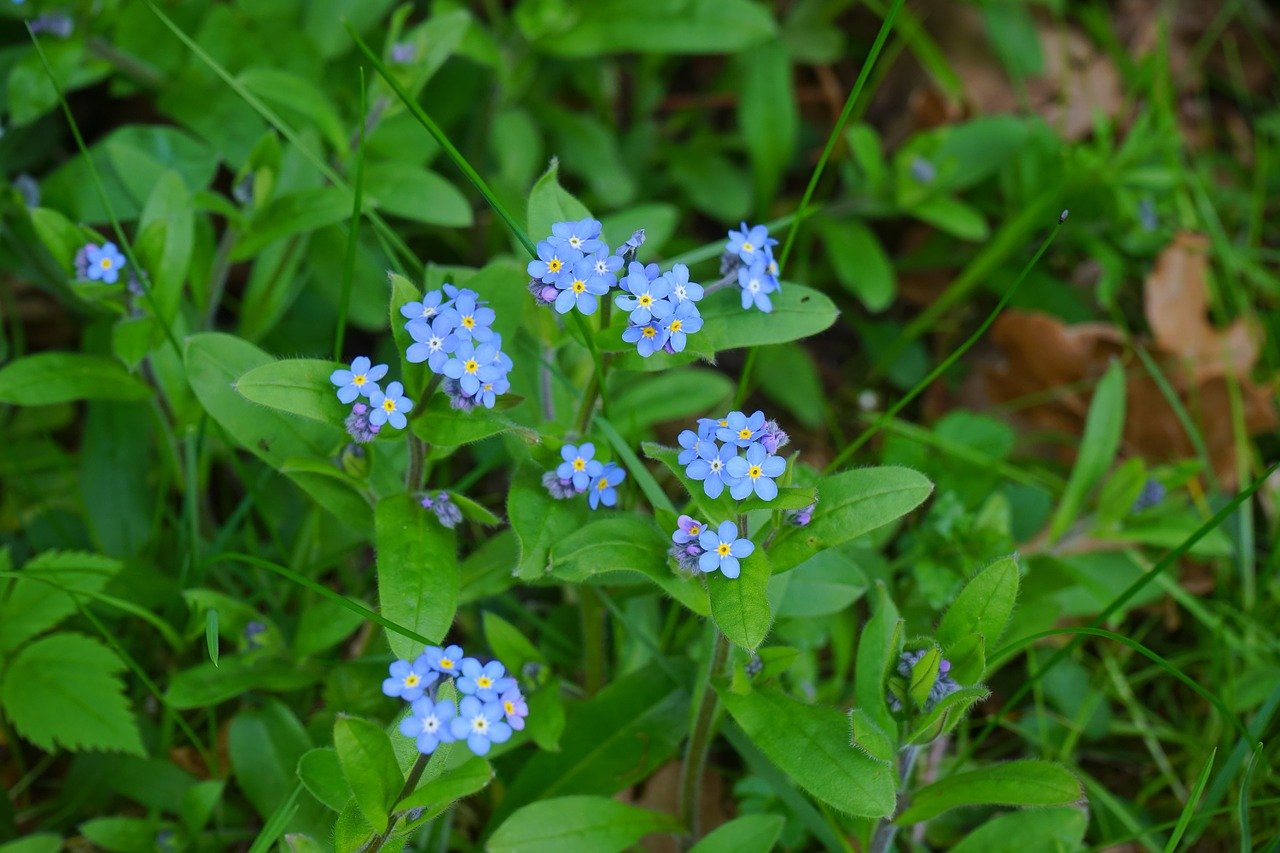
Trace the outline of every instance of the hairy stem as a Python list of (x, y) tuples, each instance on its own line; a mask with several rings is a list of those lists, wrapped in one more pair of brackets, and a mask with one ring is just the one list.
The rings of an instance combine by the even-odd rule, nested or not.
[(426, 449), (426, 443), (415, 435), (411, 434), (407, 436), (410, 458), (409, 467), (406, 476), (406, 489), (411, 493), (415, 492), (421, 488), (422, 483)]
[(605, 684), (605, 645), (604, 614), (598, 592), (590, 585), (584, 583), (579, 589), (584, 655), (585, 680), (584, 689), (587, 696), (594, 696)]
[[(407, 776), (405, 783), (396, 799), (397, 804), (407, 796), (414, 791), (427, 766), (430, 756), (421, 753)], [(399, 820), (399, 814), (393, 812), (390, 816), (385, 830), (364, 849), (371, 851), (379, 851), (386, 844)]]
[(917, 745), (910, 745), (902, 750), (899, 757), (899, 788), (894, 815), (881, 819), (877, 826), (867, 853), (886, 853), (891, 849), (899, 827), (893, 821), (894, 817), (905, 809), (909, 801), (909, 781), (912, 768), (921, 747)]
[(724, 666), (729, 654), (729, 641), (717, 628), (715, 635), (712, 657), (707, 668), (698, 703), (693, 729), (686, 747), (681, 770), (679, 785), (678, 813), (687, 831), (685, 839), (686, 849), (701, 837), (700, 822), (701, 788), (708, 752), (713, 735), (714, 723), (718, 706), (718, 696), (711, 682)]

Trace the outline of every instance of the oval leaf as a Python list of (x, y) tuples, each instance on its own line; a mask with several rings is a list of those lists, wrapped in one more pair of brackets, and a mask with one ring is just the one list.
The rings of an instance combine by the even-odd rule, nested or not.
[[(456, 541), (453, 532), (445, 528), (409, 494), (382, 499), (375, 509), (375, 536), (379, 599), (383, 616), (424, 636), (432, 642), (441, 642), (452, 623), (459, 593), (459, 574), (456, 556)], [(411, 659), (423, 651), (422, 643), (388, 629), (388, 640), (393, 652), (402, 659)]]
[(913, 796), (910, 806), (897, 817), (896, 824), (907, 825), (926, 820), (953, 808), (976, 805), (1042, 806), (1069, 804), (1077, 800), (1081, 793), (1080, 784), (1074, 776), (1060, 765), (1041, 760), (1020, 760), (950, 776), (918, 790)]
[(0, 403), (27, 406), (51, 405), (79, 400), (103, 400), (136, 401), (149, 399), (152, 390), (141, 380), (128, 373), (121, 363), (109, 357), (69, 352), (48, 352), (22, 357), (0, 368)]
[(569, 796), (535, 802), (516, 811), (490, 837), (485, 849), (493, 853), (601, 853), (625, 850), (647, 835), (658, 832), (673, 832), (679, 830), (679, 823), (670, 815), (638, 808), (609, 798), (592, 796)]

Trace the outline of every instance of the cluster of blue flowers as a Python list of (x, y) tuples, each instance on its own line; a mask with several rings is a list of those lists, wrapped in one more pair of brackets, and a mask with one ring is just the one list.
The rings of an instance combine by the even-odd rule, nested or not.
[(401, 306), (400, 312), (407, 320), (405, 327), (415, 342), (407, 348), (406, 359), (412, 363), (426, 363), (432, 372), (444, 378), (442, 387), (454, 408), (467, 411), (479, 405), (492, 409), (496, 398), (511, 388), (507, 377), (514, 363), (501, 349), (501, 336), (491, 328), (497, 314), (472, 290), (445, 283), (443, 289), (427, 292), (421, 301), (413, 301)]
[(115, 284), (127, 264), (126, 259), (113, 242), (106, 242), (100, 246), (91, 243), (84, 246), (77, 252), (74, 261), (75, 270), (78, 278), (93, 281), (101, 281), (108, 284)]
[(698, 332), (704, 324), (695, 304), (704, 296), (704, 287), (690, 280), (688, 266), (676, 263), (665, 273), (654, 263), (644, 264), (634, 260), (644, 240), (644, 230), (637, 231), (614, 252), (602, 239), (600, 221), (588, 218), (579, 221), (554, 223), (551, 235), (537, 245), (538, 258), (528, 263), (529, 289), (540, 304), (553, 306), (560, 315), (575, 309), (586, 315), (594, 314), (601, 300), (617, 287), (622, 293), (614, 298), (617, 307), (628, 312), (628, 324), (622, 340), (636, 345), (638, 354), (646, 358), (661, 350), (673, 354), (684, 350), (688, 335)]
[[(432, 754), (440, 744), (463, 740), (474, 754), (482, 756), (489, 752), (492, 744), (507, 742), (514, 732), (524, 728), (529, 708), (514, 679), (507, 675), (505, 667), (498, 660), (483, 664), (475, 658), (465, 657), (462, 647), (451, 645), (444, 648), (431, 646), (413, 661), (398, 660), (390, 665), (388, 678), (383, 681), (382, 690), (385, 695), (402, 699), (410, 704), (410, 714), (399, 723), (401, 733), (416, 740), (418, 750), (423, 754)], [(438, 698), (439, 687), (450, 678), (462, 699), (457, 704), (451, 697)]]
[(735, 500), (742, 500), (754, 494), (766, 501), (773, 500), (779, 492), (775, 480), (785, 471), (786, 461), (775, 454), (790, 441), (775, 421), (766, 419), (762, 410), (748, 416), (737, 410), (719, 419), (699, 418), (697, 431), (685, 430), (677, 437), (681, 448), (678, 458), (689, 478), (701, 482), (707, 497), (718, 498), (727, 487)]
[(755, 551), (755, 545), (748, 537), (740, 536), (737, 524), (732, 521), (724, 521), (716, 529), (687, 515), (681, 515), (678, 520), (678, 527), (672, 536), (674, 544), (670, 552), (680, 566), (688, 571), (696, 571), (706, 574), (719, 570), (725, 577), (732, 579), (739, 577), (741, 569), (740, 560), (750, 556)]
[(749, 226), (743, 221), (740, 230), (728, 231), (729, 240), (721, 260), (721, 273), (727, 275), (736, 273), (741, 293), (741, 304), (743, 309), (755, 307), (767, 313), (772, 311), (771, 293), (780, 290), (781, 284), (778, 275), (778, 265), (773, 256), (772, 248), (778, 241), (770, 237), (766, 225)]
[(553, 497), (559, 500), (568, 499), (585, 492), (590, 506), (593, 510), (603, 505), (609, 508), (617, 504), (617, 487), (626, 477), (626, 472), (614, 462), (602, 462), (594, 458), (595, 450), (593, 443), (585, 442), (579, 445), (566, 444), (561, 450), (562, 461), (555, 470), (546, 472), (542, 479), (543, 485)]
[[(414, 403), (405, 396), (401, 382), (390, 382), (384, 391), (378, 383), (389, 370), (385, 364), (374, 365), (369, 357), (359, 356), (352, 361), (348, 369), (338, 369), (331, 373), (330, 380), (337, 388), (337, 398), (345, 404), (355, 403), (345, 423), (348, 433), (355, 442), (362, 444), (373, 440), (386, 423), (397, 429), (403, 429), (407, 423), (406, 413), (413, 409)], [(366, 401), (356, 401), (363, 396)]]
[(419, 500), (420, 504), (435, 515), (442, 526), (452, 529), (461, 523), (463, 517), (461, 510), (446, 491), (439, 491), (433, 495), (429, 493), (423, 494)]

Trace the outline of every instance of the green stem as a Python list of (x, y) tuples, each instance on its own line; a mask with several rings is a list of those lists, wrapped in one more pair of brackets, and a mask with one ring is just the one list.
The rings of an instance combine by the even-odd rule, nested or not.
[[(333, 359), (341, 362), (345, 336), (350, 297), (358, 247), (363, 192), (364, 147), (366, 122), (361, 121), (358, 134), (353, 192), (353, 203), (348, 236), (335, 335)], [(364, 116), (366, 112), (366, 89), (363, 66), (360, 70), (360, 115)]]
[(585, 584), (579, 587), (583, 639), (585, 658), (584, 662), (585, 674), (584, 689), (587, 697), (594, 696), (605, 684), (605, 645), (604, 614), (598, 593), (592, 586)]
[(723, 669), (729, 654), (729, 640), (716, 628), (713, 652), (702, 683), (694, 724), (682, 762), (679, 787), (678, 813), (686, 829), (686, 849), (701, 837), (700, 824), (700, 796), (707, 757), (714, 730), (714, 723), (719, 702), (712, 680)]
[(411, 494), (418, 491), (422, 485), (424, 467), (426, 451), (426, 442), (411, 433), (407, 437), (410, 457), (410, 461), (406, 476), (406, 488)]
[(591, 419), (596, 402), (599, 396), (599, 375), (593, 373), (587, 388), (582, 397), (578, 411), (575, 417), (573, 431), (579, 436), (584, 436)]
[[(413, 765), (399, 794), (396, 798), (397, 804), (415, 790), (427, 766), (431, 755), (421, 754)], [(389, 839), (400, 817), (399, 813), (393, 812), (390, 816), (385, 830), (365, 849), (372, 851), (380, 851)]]
[[(895, 815), (902, 812), (909, 801), (909, 778), (917, 756), (920, 749), (920, 745), (911, 745), (902, 750), (899, 759), (899, 787)], [(892, 816), (880, 819), (868, 849), (868, 853), (887, 853), (891, 848), (899, 827), (894, 821)]]

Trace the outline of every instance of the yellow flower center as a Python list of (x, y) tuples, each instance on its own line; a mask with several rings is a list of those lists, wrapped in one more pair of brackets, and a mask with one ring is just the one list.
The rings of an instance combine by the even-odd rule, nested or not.
[(507, 715), (511, 715), (515, 713), (514, 703), (511, 701), (504, 701), (503, 706), (504, 710)]
[(112, 259), (104, 257), (100, 261), (100, 265), (104, 270), (112, 268)]
[(390, 398), (385, 398), (382, 404), (382, 408), (388, 413), (393, 413), (396, 409), (396, 401)]
[(575, 471), (581, 471), (585, 469), (586, 464), (585, 460), (579, 457), (572, 460), (572, 466)]
[(754, 479), (759, 478), (762, 474), (762, 470), (760, 466), (751, 466), (748, 470), (747, 475), (749, 478)]
[(553, 272), (559, 272), (563, 267), (563, 262), (558, 258), (553, 258), (547, 262), (548, 271)]
[(731, 548), (729, 544), (722, 541), (717, 547), (717, 552), (719, 556), (724, 557), (730, 555)]
[(700, 532), (700, 527), (696, 524), (690, 526), (688, 533), (692, 536), (697, 536)]
[(476, 679), (477, 686), (482, 689), (487, 689), (491, 687), (493, 683), (492, 679), (487, 676), (483, 675)]
[(681, 331), (682, 325), (682, 321), (678, 319), (670, 321), (669, 330), (672, 333), (676, 333)]
[(722, 419), (718, 421), (718, 425), (722, 427), (728, 426), (728, 420), (726, 419)]
[(602, 477), (597, 484), (597, 488), (599, 491), (603, 491), (609, 487), (609, 483), (606, 479)]
[(441, 669), (452, 670), (456, 663), (451, 659), (446, 657), (442, 657), (438, 664)]
[(357, 374), (353, 376), (352, 384), (353, 384), (359, 387), (363, 386), (366, 382), (367, 378), (365, 374)]
[(578, 279), (573, 281), (572, 286), (572, 291), (576, 294), (580, 294), (584, 292), (586, 288), (584, 280)]
[(745, 427), (740, 429), (738, 434), (740, 439), (745, 440), (752, 438), (752, 429)]
[(475, 327), (475, 321), (473, 317), (469, 315), (461, 317), (461, 322), (463, 327), (470, 330)]
[(651, 338), (656, 336), (656, 329), (651, 326), (647, 326), (642, 329), (642, 335), (647, 338)]
[(420, 677), (415, 673), (411, 673), (404, 678), (403, 682), (406, 687), (413, 688), (421, 681)]
[(475, 373), (478, 369), (479, 365), (478, 362), (473, 359), (471, 359), (464, 364), (464, 368), (467, 373)]
[(742, 244), (742, 250), (748, 253), (754, 251), (754, 245), (748, 241), (744, 241)]
[(648, 308), (652, 305), (652, 298), (650, 294), (643, 294), (638, 299), (639, 307)]

